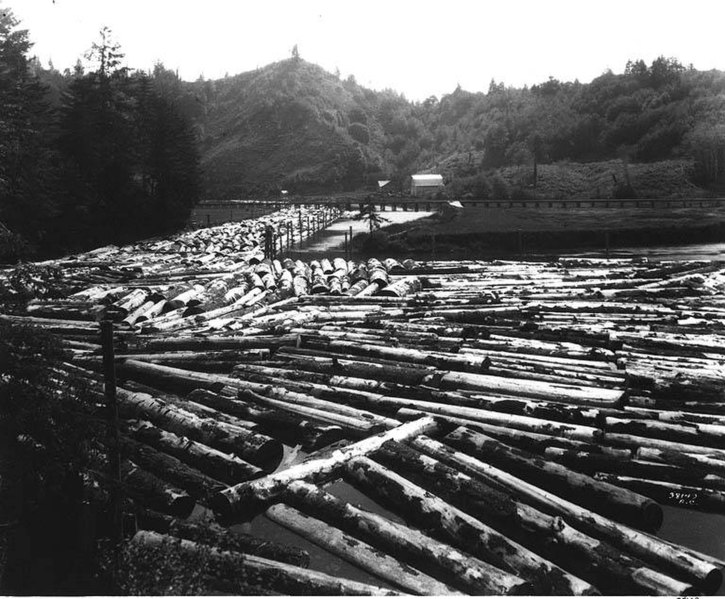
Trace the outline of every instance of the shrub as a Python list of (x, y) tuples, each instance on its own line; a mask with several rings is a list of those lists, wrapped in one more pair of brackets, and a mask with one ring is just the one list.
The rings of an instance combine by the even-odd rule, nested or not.
[(370, 137), (368, 127), (365, 125), (356, 122), (351, 124), (348, 128), (348, 132), (352, 138), (360, 143), (365, 145), (369, 143)]
[(25, 257), (29, 254), (30, 249), (28, 243), (19, 235), (11, 231), (0, 224), (0, 264), (12, 264)]
[(493, 178), (491, 183), (492, 189), (492, 198), (496, 200), (509, 200), (509, 189), (508, 185), (504, 179), (497, 173)]

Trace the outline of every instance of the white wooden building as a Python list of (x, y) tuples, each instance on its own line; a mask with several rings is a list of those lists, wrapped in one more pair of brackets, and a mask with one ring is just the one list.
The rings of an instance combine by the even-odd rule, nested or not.
[(443, 189), (444, 185), (442, 175), (438, 174), (416, 174), (411, 176), (411, 195), (417, 197), (434, 193)]

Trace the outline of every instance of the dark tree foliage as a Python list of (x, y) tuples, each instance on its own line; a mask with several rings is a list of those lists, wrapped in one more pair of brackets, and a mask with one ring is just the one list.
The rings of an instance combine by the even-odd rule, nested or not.
[(370, 198), (370, 200), (362, 206), (358, 214), (355, 218), (367, 222), (370, 236), (372, 236), (376, 230), (380, 229), (389, 219), (382, 216), (376, 207), (374, 198)]
[(88, 71), (79, 63), (73, 73), (42, 69), (36, 61), (27, 58), (30, 47), (27, 32), (19, 29), (9, 10), (0, 12), (0, 198), (0, 262), (11, 262), (30, 253), (47, 254), (87, 248), (110, 243), (121, 243), (152, 235), (170, 232), (183, 226), (200, 192), (200, 169), (196, 135), (190, 119), (199, 114), (199, 103), (188, 95), (177, 76), (158, 64), (150, 76), (122, 66), (123, 55), (106, 27), (85, 57), (89, 65)]
[(0, 223), (4, 223), (0, 237), (0, 261), (18, 259), (30, 249), (29, 245), (43, 244), (57, 210), (54, 194), (55, 178), (55, 156), (50, 137), (53, 128), (52, 115), (45, 100), (45, 89), (33, 72), (32, 65), (26, 56), (31, 46), (28, 37), (28, 32), (17, 28), (18, 23), (9, 10), (4, 8), (0, 12)]
[(68, 166), (66, 184), (67, 201), (65, 214), (68, 228), (86, 231), (84, 238), (89, 246), (107, 242), (122, 243), (137, 238), (171, 231), (183, 225), (199, 194), (199, 163), (194, 136), (190, 124), (177, 107), (168, 73), (158, 66), (152, 77), (142, 74), (131, 74), (120, 66), (121, 54), (104, 36), (102, 45), (95, 45), (93, 55), (99, 65), (98, 70), (74, 79), (64, 99), (61, 122), (60, 150)]
[(369, 131), (367, 126), (358, 122), (352, 122), (348, 128), (348, 132), (352, 138), (360, 143), (365, 145), (369, 143), (370, 138)]

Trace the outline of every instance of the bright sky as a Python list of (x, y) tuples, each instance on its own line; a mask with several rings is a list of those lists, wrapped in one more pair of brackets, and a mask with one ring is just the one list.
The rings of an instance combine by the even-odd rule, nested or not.
[(128, 67), (148, 70), (158, 59), (185, 79), (216, 78), (243, 72), (289, 57), (296, 43), (301, 57), (334, 73), (336, 67), (344, 78), (352, 73), (360, 84), (375, 89), (392, 88), (415, 101), (452, 92), (458, 83), (468, 91), (486, 91), (491, 79), (516, 87), (541, 83), (551, 76), (564, 81), (588, 82), (608, 69), (621, 74), (628, 59), (643, 58), (648, 65), (661, 54), (701, 70), (725, 69), (725, 46), (722, 41), (725, 18), (725, 0), (417, 0), (99, 0), (0, 0), (0, 7), (11, 8), (35, 41), (34, 52), (45, 65), (50, 58), (58, 69), (69, 67), (97, 40), (100, 27), (109, 25), (125, 53)]

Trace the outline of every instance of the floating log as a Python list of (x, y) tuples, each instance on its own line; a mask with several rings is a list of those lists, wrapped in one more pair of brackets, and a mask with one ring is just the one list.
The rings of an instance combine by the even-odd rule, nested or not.
[(716, 490), (657, 480), (651, 480), (614, 474), (600, 473), (597, 478), (608, 483), (636, 491), (665, 504), (684, 508), (717, 513), (725, 513), (725, 493), (721, 490)]
[(128, 460), (121, 460), (121, 474), (123, 486), (127, 493), (137, 501), (154, 509), (172, 514), (181, 518), (185, 518), (192, 514), (195, 504), (194, 499), (186, 492), (167, 483)]
[(679, 442), (670, 440), (651, 437), (646, 437), (610, 432), (608, 431), (602, 436), (601, 441), (611, 446), (627, 448), (636, 451), (642, 448), (649, 448), (658, 450), (679, 452), (687, 454), (700, 454), (709, 456), (721, 460), (725, 460), (725, 449), (716, 448)]
[(461, 372), (450, 372), (443, 375), (440, 380), (441, 388), (470, 389), (486, 391), (494, 391), (511, 395), (537, 398), (566, 403), (571, 402), (612, 402), (612, 405), (619, 405), (623, 401), (625, 394), (622, 390), (597, 388), (580, 385), (568, 385), (516, 379)]
[(269, 407), (295, 414), (300, 417), (340, 427), (348, 435), (358, 438), (367, 436), (385, 429), (386, 427), (374, 421), (366, 420), (341, 414), (336, 412), (319, 409), (266, 397), (247, 389), (240, 389), (239, 394), (239, 399), (264, 407)]
[[(399, 362), (417, 364), (464, 371), (479, 372), (486, 370), (485, 359), (472, 355), (448, 354), (443, 352), (423, 351), (415, 349), (368, 344), (332, 340), (322, 343), (315, 343), (310, 340), (306, 342), (303, 339), (303, 346), (316, 349), (321, 346), (328, 351), (317, 355), (335, 356), (339, 359), (355, 360), (355, 356), (364, 356), (370, 358), (380, 358)], [(291, 352), (293, 348), (284, 348), (284, 351)]]
[(168, 544), (194, 557), (203, 555), (209, 558), (214, 566), (230, 573), (239, 574), (255, 580), (264, 580), (264, 587), (292, 595), (378, 595), (383, 596), (399, 594), (391, 590), (321, 573), (316, 571), (254, 555), (220, 550), (210, 546), (183, 539), (148, 531), (138, 531), (130, 542), (137, 545), (161, 548)]
[(213, 407), (201, 402), (194, 401), (190, 393), (184, 398), (176, 395), (164, 392), (144, 384), (129, 380), (123, 382), (122, 391), (145, 393), (170, 405), (191, 413), (201, 418), (209, 418), (226, 424), (230, 424), (234, 427), (252, 430), (256, 429), (256, 424), (248, 419), (244, 419), (218, 410)]
[(246, 403), (203, 389), (198, 389), (189, 394), (188, 398), (226, 413), (252, 420), (256, 423), (255, 429), (291, 445), (301, 444), (305, 451), (311, 451), (339, 440), (345, 436), (343, 430), (340, 426), (332, 425), (324, 425), (299, 418), (293, 414), (279, 410), (266, 407), (252, 406)]
[[(596, 442), (591, 443), (549, 434), (543, 434), (502, 426), (492, 425), (480, 422), (475, 422), (467, 426), (473, 430), (480, 431), (505, 443), (533, 453), (546, 455), (548, 449), (555, 448), (574, 453), (587, 453), (596, 456), (604, 456), (613, 460), (630, 460), (633, 452), (628, 449), (612, 448)], [(420, 412), (412, 411), (409, 416), (420, 417)], [(406, 421), (409, 414), (404, 412)]]
[(282, 335), (249, 336), (235, 335), (222, 336), (218, 335), (193, 336), (187, 335), (183, 336), (137, 337), (137, 343), (129, 351), (148, 352), (181, 351), (203, 352), (210, 351), (262, 349), (273, 349), (296, 342), (297, 335)]
[(545, 460), (509, 446), (491, 437), (464, 427), (460, 427), (445, 437), (445, 441), (471, 455), (478, 456), (485, 456), (486, 461), (541, 488), (556, 494), (561, 497), (627, 524), (653, 532), (659, 529), (663, 520), (663, 513), (661, 507), (647, 497), (626, 490), (571, 470), (559, 464)]
[(308, 567), (310, 562), (310, 554), (306, 551), (295, 546), (281, 544), (254, 536), (218, 526), (214, 524), (204, 525), (182, 520), (155, 511), (143, 509), (138, 512), (136, 516), (139, 528), (207, 544), (212, 544), (219, 549), (251, 554), (302, 567)]
[(491, 594), (531, 594), (535, 587), (520, 578), (438, 541), (416, 530), (394, 522), (376, 514), (359, 509), (310, 484), (298, 480), (289, 484), (284, 499), (295, 507), (345, 531), (360, 537), (370, 544), (381, 547), (390, 554), (400, 556), (407, 561), (411, 561), (414, 566), (463, 591), (480, 595)]
[(398, 414), (401, 418), (407, 413), (406, 408), (412, 410), (412, 414), (419, 413), (435, 414), (453, 420), (458, 418), (470, 421), (500, 426), (508, 426), (522, 431), (572, 439), (589, 443), (599, 442), (603, 435), (602, 431), (597, 428), (583, 425), (569, 424), (536, 418), (470, 407), (452, 405), (429, 401), (401, 399), (395, 398), (396, 407), (400, 406)]
[(725, 460), (720, 457), (712, 457), (706, 454), (700, 454), (684, 453), (676, 451), (670, 451), (646, 447), (641, 447), (636, 452), (636, 456), (640, 459), (645, 461), (670, 464), (702, 474), (711, 474), (725, 477)]
[(462, 595), (463, 593), (376, 549), (366, 543), (299, 511), (282, 504), (271, 506), (265, 513), (271, 520), (289, 529), (358, 567), (371, 573), (381, 579), (404, 591), (420, 595)]
[(475, 518), (454, 507), (411, 482), (365, 457), (357, 457), (347, 463), (346, 470), (354, 483), (376, 498), (405, 512), (407, 518), (434, 537), (442, 538), (471, 554), (506, 571), (510, 571), (526, 580), (534, 580), (537, 592), (562, 595), (581, 595), (596, 594), (596, 590), (590, 585), (500, 534)]
[(252, 513), (261, 506), (271, 503), (282, 494), (289, 483), (294, 480), (308, 480), (319, 482), (328, 478), (349, 459), (373, 451), (389, 440), (401, 440), (435, 430), (436, 425), (432, 418), (422, 418), (418, 420), (354, 443), (336, 452), (331, 456), (309, 461), (269, 475), (263, 478), (231, 487), (214, 496), (212, 506), (215, 512), (223, 517), (230, 517), (236, 514)]
[(109, 308), (121, 315), (120, 320), (127, 316), (144, 303), (148, 295), (147, 289), (135, 289), (111, 305)]
[(218, 390), (226, 385), (238, 386), (240, 381), (220, 375), (205, 373), (156, 364), (148, 363), (132, 359), (125, 359), (117, 363), (118, 373), (126, 377), (159, 389), (166, 389), (176, 392), (189, 392), (201, 387), (212, 390)]
[(651, 420), (632, 420), (624, 418), (607, 417), (602, 425), (606, 432), (643, 437), (652, 437), (680, 443), (725, 449), (725, 426), (713, 424), (684, 423), (676, 424)]
[(471, 476), (480, 477), (512, 492), (543, 511), (561, 516), (568, 524), (589, 535), (623, 549), (669, 575), (685, 581), (694, 583), (706, 593), (714, 592), (723, 581), (723, 575), (718, 565), (692, 553), (684, 547), (674, 547), (660, 541), (656, 538), (609, 519), (556, 496), (464, 453), (455, 451), (443, 444), (422, 435), (409, 442), (414, 448), (462, 470)]
[(158, 428), (146, 421), (128, 421), (122, 426), (137, 440), (175, 457), (215, 479), (231, 484), (264, 476), (264, 471), (256, 466), (248, 463), (236, 456), (229, 455), (210, 447), (192, 440)]
[(175, 433), (187, 436), (202, 443), (239, 456), (261, 467), (276, 467), (282, 456), (282, 448), (279, 442), (267, 436), (237, 426), (207, 418), (202, 418), (177, 406), (172, 406), (145, 393), (124, 392), (119, 388), (120, 407), (127, 411), (131, 417), (147, 419), (155, 424)]
[[(544, 451), (545, 456), (574, 470), (580, 471), (592, 476), (597, 473), (611, 473), (670, 482), (710, 488), (725, 489), (725, 478), (705, 472), (702, 464), (697, 468), (677, 466), (672, 463), (655, 463), (638, 459), (615, 457), (607, 456), (600, 453), (567, 450), (559, 447), (549, 447)], [(697, 461), (691, 461), (696, 465)]]
[(403, 297), (417, 292), (421, 290), (421, 283), (419, 278), (415, 276), (409, 276), (398, 279), (383, 289), (380, 293), (383, 296)]
[[(316, 396), (275, 385), (260, 385), (247, 381), (251, 389), (240, 389), (239, 394), (240, 399), (247, 397), (253, 401), (264, 402), (264, 397), (271, 399), (314, 409), (321, 414), (321, 418), (325, 418), (324, 413), (328, 414), (327, 418), (335, 419), (341, 416), (347, 418), (349, 422), (345, 420), (331, 423), (357, 427), (362, 431), (370, 433), (377, 432), (386, 428), (393, 428), (401, 423), (369, 411), (345, 405), (337, 401), (328, 401)], [(254, 388), (254, 395), (247, 395), (250, 390)]]
[(166, 480), (187, 492), (198, 501), (204, 501), (206, 497), (225, 488), (224, 482), (215, 479), (188, 465), (176, 458), (130, 438), (122, 435), (119, 440), (121, 452), (140, 466), (161, 479)]

